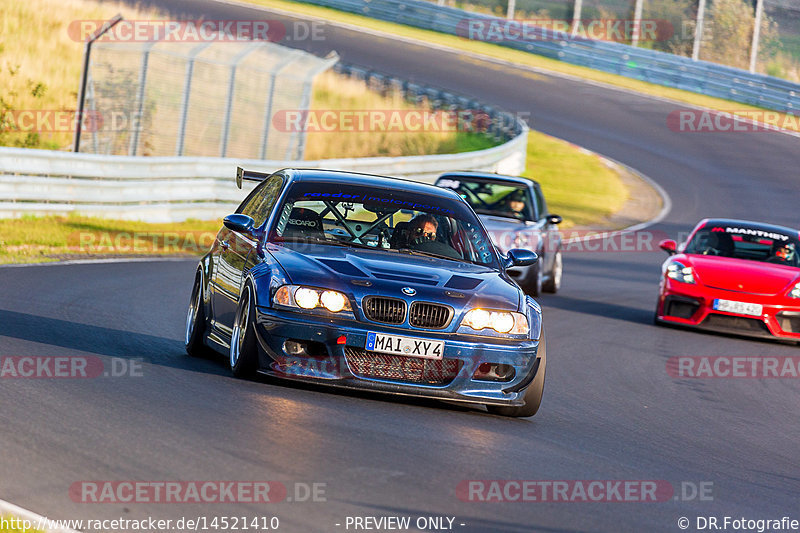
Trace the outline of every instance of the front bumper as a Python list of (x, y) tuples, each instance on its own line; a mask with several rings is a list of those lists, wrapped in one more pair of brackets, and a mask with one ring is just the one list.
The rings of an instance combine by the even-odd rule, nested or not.
[[(656, 313), (657, 320), (668, 323), (753, 337), (786, 339), (800, 341), (800, 301), (793, 305), (789, 298), (781, 296), (758, 295), (708, 287), (698, 284), (685, 284), (664, 277)], [(762, 315), (756, 316), (713, 310), (714, 299), (723, 299), (762, 305)]]
[[(538, 356), (538, 341), (497, 339), (423, 330), (415, 330), (295, 312), (258, 307), (255, 332), (263, 352), (260, 356), (260, 372), (283, 378), (320, 383), (334, 386), (464, 402), (509, 406), (523, 405), (525, 389), (530, 384), (539, 368), (544, 368), (545, 361)], [(367, 352), (365, 348), (368, 331), (429, 340), (442, 340), (446, 343), (441, 361)], [(514, 370), (514, 377), (507, 381), (473, 380), (473, 375), (482, 363), (510, 365)], [(284, 349), (286, 341), (305, 342), (308, 348), (304, 354), (291, 354)]]

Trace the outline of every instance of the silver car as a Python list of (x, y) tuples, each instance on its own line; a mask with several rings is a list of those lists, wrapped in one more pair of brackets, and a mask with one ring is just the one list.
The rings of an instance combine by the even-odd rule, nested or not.
[(558, 227), (563, 217), (548, 212), (543, 194), (538, 183), (527, 178), (471, 171), (459, 171), (443, 174), (437, 180), (435, 185), (456, 191), (471, 205), (488, 231), (497, 249), (504, 254), (515, 247), (535, 251), (540, 257), (538, 262), (529, 266), (509, 269), (509, 273), (528, 294), (536, 297), (543, 292), (556, 293), (561, 287), (563, 264), (561, 249), (562, 239)]

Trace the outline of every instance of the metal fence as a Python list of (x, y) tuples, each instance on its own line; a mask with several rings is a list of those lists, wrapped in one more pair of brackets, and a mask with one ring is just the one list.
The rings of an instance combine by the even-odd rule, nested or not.
[(163, 42), (97, 42), (92, 52), (85, 102), (86, 116), (93, 117), (81, 136), (80, 151), (85, 153), (139, 156), (212, 156), (286, 160), (303, 158), (303, 133), (280, 131), (273, 127), (273, 115), (279, 109), (308, 109), (314, 76), (334, 65), (339, 57), (333, 54), (324, 59), (266, 41), (236, 42), (210, 39), (201, 43)]
[[(642, 47), (636, 47), (618, 42), (587, 39), (547, 29), (533, 29), (524, 34), (495, 41), (504, 46), (595, 69), (668, 87), (673, 87), (775, 110), (793, 112), (800, 110), (800, 84), (762, 74), (751, 74), (741, 69)], [(383, 20), (465, 37), (465, 24), (469, 21), (482, 20), (502, 28), (506, 21), (502, 17), (478, 12), (471, 12), (422, 0), (304, 0), (309, 3), (360, 14)], [(629, 10), (633, 0), (583, 0), (585, 16), (589, 16), (593, 7), (604, 6), (617, 18), (630, 18)], [(561, 7), (561, 14), (566, 12), (565, 1), (547, 0)], [(766, 0), (773, 3), (782, 2), (787, 0)], [(793, 0), (782, 5), (794, 5)]]
[[(703, 38), (699, 41), (698, 58), (738, 68), (749, 68), (756, 0), (704, 0)], [(637, 0), (428, 0), (435, 3), (461, 8), (468, 11), (507, 17), (511, 6), (517, 19), (551, 18), (572, 21), (575, 16), (586, 21), (608, 19), (631, 20), (636, 12)], [(781, 77), (794, 81), (800, 80), (800, 0), (763, 0), (763, 13), (755, 72)], [(640, 43), (639, 46), (689, 57), (693, 54), (694, 32), (701, 0), (641, 0), (641, 19), (665, 22), (671, 31), (654, 41)]]

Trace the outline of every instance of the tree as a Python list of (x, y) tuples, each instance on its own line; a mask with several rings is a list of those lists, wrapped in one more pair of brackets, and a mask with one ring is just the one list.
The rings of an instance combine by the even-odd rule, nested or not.
[[(701, 59), (744, 69), (749, 69), (749, 57), (755, 20), (755, 15), (752, 2), (745, 0), (713, 0), (709, 14), (710, 32), (711, 38), (702, 43), (700, 54)], [(766, 60), (773, 59), (777, 54), (780, 48), (777, 25), (770, 17), (763, 15), (761, 26), (761, 34), (759, 50), (759, 57)]]
[(650, 0), (645, 3), (643, 18), (658, 21), (658, 34), (655, 40), (642, 42), (640, 46), (683, 56), (691, 56), (696, 18), (697, 0)]

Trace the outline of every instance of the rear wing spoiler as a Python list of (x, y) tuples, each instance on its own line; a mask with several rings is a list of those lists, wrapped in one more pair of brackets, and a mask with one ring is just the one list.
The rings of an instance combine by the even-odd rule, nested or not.
[(260, 182), (266, 179), (272, 175), (271, 173), (266, 173), (246, 170), (241, 167), (237, 167), (235, 179), (236, 181), (237, 188), (242, 189), (243, 180), (254, 181)]

